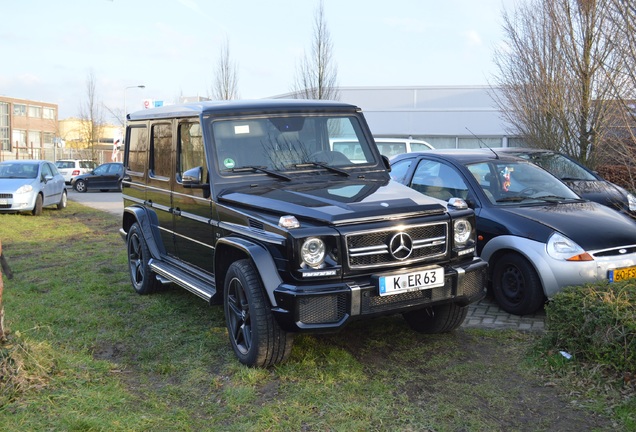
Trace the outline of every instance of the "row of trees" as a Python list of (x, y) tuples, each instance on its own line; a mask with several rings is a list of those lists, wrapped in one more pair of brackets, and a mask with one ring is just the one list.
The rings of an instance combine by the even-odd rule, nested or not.
[(495, 63), (499, 72), (494, 81), (497, 91), (492, 93), (505, 118), (513, 127), (513, 131), (524, 138), (529, 145), (563, 151), (591, 167), (609, 160), (633, 161), (634, 92), (636, 88), (635, 64), (635, 3), (631, 0), (528, 0), (512, 11), (503, 11), (504, 29), (507, 45), (495, 51)]
[[(511, 133), (523, 137), (527, 145), (563, 151), (593, 168), (601, 161), (605, 162), (609, 158), (631, 162), (634, 158), (634, 125), (636, 110), (632, 104), (636, 96), (636, 7), (633, 0), (525, 0), (512, 9), (502, 11), (505, 46), (494, 51), (494, 60), (497, 70), (492, 82), (492, 96), (505, 118), (512, 127)], [(321, 0), (315, 12), (311, 50), (299, 63), (292, 91), (297, 98), (338, 99), (337, 67), (333, 58), (333, 47)], [(237, 65), (230, 57), (229, 39), (221, 48), (210, 97), (219, 101), (239, 98)], [(82, 108), (82, 118), (92, 123), (101, 116), (95, 100), (95, 81), (92, 73), (87, 83), (87, 103)], [(86, 130), (86, 135), (94, 142), (94, 130)]]
[[(294, 85), (292, 89), (293, 93), (297, 98), (308, 99), (338, 99), (337, 67), (333, 57), (333, 46), (324, 11), (324, 6), (321, 0), (318, 5), (314, 15), (312, 44), (310, 53), (305, 55), (299, 63)], [(221, 49), (216, 69), (215, 79), (212, 88), (212, 99), (219, 100), (237, 99), (239, 96), (238, 91), (237, 64), (231, 60), (228, 39)]]

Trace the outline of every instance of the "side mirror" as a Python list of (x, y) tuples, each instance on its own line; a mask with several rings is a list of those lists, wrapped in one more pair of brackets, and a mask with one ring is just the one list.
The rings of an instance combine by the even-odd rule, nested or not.
[(391, 172), (391, 167), (390, 162), (387, 156), (383, 155), (381, 155), (384, 165), (388, 172)]
[(188, 170), (183, 173), (182, 176), (181, 182), (184, 188), (203, 189), (209, 192), (210, 187), (208, 183), (203, 183), (203, 167), (199, 166)]
[(183, 173), (182, 178), (182, 184), (186, 187), (190, 187), (197, 186), (201, 184), (203, 180), (203, 170), (201, 166), (187, 170)]

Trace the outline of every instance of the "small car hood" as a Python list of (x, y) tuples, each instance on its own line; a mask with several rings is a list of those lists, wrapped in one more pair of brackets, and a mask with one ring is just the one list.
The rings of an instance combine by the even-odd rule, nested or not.
[[(516, 226), (516, 230), (522, 232), (538, 232), (542, 230), (529, 224), (530, 221), (563, 234), (588, 251), (631, 245), (636, 245), (636, 223), (624, 215), (610, 208), (594, 202), (579, 202), (540, 206), (524, 206), (500, 209), (512, 216), (504, 219)], [(536, 239), (545, 242), (547, 238)]]
[(14, 193), (19, 188), (24, 185), (28, 185), (29, 184), (35, 186), (38, 179), (36, 178), (32, 178), (24, 179), (26, 178), (8, 179), (4, 178), (0, 180), (0, 191), (7, 193)]
[(438, 201), (423, 195), (408, 187), (393, 181), (342, 181), (308, 183), (307, 181), (296, 183), (278, 183), (254, 187), (245, 186), (226, 190), (220, 194), (219, 201), (224, 201), (265, 211), (311, 219), (335, 225), (346, 223), (353, 219), (379, 220), (399, 217), (405, 215), (443, 214), (447, 209)]

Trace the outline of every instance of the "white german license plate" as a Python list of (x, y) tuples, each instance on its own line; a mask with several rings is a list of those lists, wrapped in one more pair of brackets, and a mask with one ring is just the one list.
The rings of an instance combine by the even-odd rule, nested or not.
[(8, 204), (8, 200), (6, 199), (0, 199), (0, 205), (4, 205)]
[(441, 267), (430, 267), (428, 269), (416, 272), (387, 276), (382, 276), (378, 278), (379, 286), (379, 292), (380, 296), (396, 294), (406, 292), (428, 289), (444, 285), (444, 269)]
[(609, 270), (609, 274), (608, 276), (610, 282), (617, 282), (630, 279), (636, 278), (636, 266), (631, 266), (633, 267), (628, 267)]

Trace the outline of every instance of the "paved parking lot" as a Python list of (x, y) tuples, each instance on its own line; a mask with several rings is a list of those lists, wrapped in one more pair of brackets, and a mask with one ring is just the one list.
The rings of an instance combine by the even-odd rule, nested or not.
[[(516, 329), (526, 331), (536, 331), (540, 332), (544, 331), (545, 315), (543, 309), (534, 315), (521, 317), (509, 314), (499, 308), (490, 297), (486, 298), (470, 306), (469, 312), (467, 318), (462, 326), (466, 328), (485, 328), (508, 329)], [(70, 188), (67, 188), (68, 194), (68, 199), (78, 202), (84, 205), (108, 212), (116, 215), (121, 216), (123, 208), (123, 202), (120, 192), (92, 192), (80, 193), (76, 192)]]

